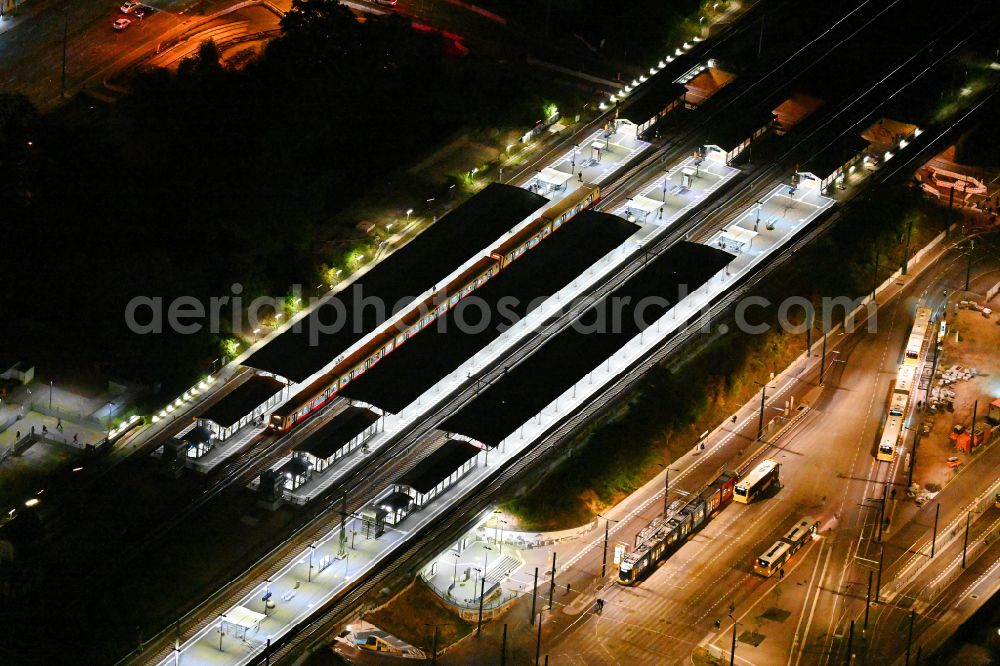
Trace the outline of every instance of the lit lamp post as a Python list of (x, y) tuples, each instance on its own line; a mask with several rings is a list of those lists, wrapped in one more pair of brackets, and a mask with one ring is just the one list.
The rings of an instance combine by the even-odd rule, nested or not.
[(504, 526), (508, 522), (498, 517), (503, 514), (501, 510), (497, 509), (494, 512), (496, 522), (495, 527), (495, 539), (498, 545), (498, 556), (502, 556), (502, 538)]
[(313, 569), (313, 562), (312, 564), (313, 555), (316, 549), (316, 544), (309, 544), (310, 553), (309, 551), (308, 574), (308, 578), (307, 582), (311, 582), (311, 577)]
[(412, 208), (406, 210), (407, 222), (409, 222), (411, 214), (414, 212)]

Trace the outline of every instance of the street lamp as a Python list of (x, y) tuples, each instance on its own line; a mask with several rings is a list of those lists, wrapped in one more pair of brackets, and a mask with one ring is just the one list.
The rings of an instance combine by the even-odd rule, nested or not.
[(730, 666), (734, 666), (735, 660), (736, 639), (738, 623), (731, 612), (735, 610), (734, 604), (730, 604), (730, 608), (731, 610), (728, 616), (733, 622), (733, 629), (730, 658)]
[[(507, 521), (500, 519), (498, 515), (502, 515), (502, 511), (498, 509), (494, 511), (495, 519), (496, 517), (495, 532), (495, 539), (498, 544), (498, 556), (502, 556), (502, 542), (503, 526), (507, 524)], [(499, 537), (496, 537), (497, 533), (499, 533)]]
[(453, 582), (453, 587), (457, 587), (457, 568), (458, 564), (461, 554), (459, 553), (454, 553), (453, 555), (455, 559), (454, 565)]
[(407, 222), (409, 222), (411, 214), (414, 212), (412, 208), (406, 210)]
[[(768, 387), (766, 384), (755, 381), (755, 383), (762, 387), (761, 396), (761, 401), (759, 413), (758, 431), (756, 439), (759, 440), (762, 438), (763, 430), (764, 411), (766, 399), (766, 390), (769, 388), (776, 388), (774, 387)], [(774, 379), (774, 373), (771, 372), (769, 381)]]
[(311, 582), (311, 578), (313, 567), (312, 559), (314, 553), (316, 549), (316, 544), (310, 544), (309, 546), (310, 550), (309, 554), (308, 571), (308, 578), (307, 582)]

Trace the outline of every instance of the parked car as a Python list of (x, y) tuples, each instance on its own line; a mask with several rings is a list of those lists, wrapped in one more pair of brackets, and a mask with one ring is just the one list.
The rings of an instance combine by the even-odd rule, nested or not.
[(147, 8), (139, 6), (133, 10), (132, 14), (141, 21), (147, 14)]
[(132, 0), (126, 0), (120, 7), (120, 11), (125, 14), (132, 12), (136, 8), (140, 6), (138, 1)]
[(126, 29), (131, 24), (131, 20), (127, 18), (120, 18), (115, 20), (113, 24), (113, 29), (116, 31), (121, 31)]

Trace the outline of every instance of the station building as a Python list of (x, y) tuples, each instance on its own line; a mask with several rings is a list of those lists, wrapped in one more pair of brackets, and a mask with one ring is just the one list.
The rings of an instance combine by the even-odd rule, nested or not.
[(815, 155), (797, 169), (798, 186), (812, 189), (825, 194), (839, 178), (859, 168), (863, 168), (868, 155), (869, 143), (862, 137), (848, 132), (821, 152)]

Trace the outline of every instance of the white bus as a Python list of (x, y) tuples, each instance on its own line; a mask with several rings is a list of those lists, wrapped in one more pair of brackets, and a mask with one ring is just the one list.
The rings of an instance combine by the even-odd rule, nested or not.
[(773, 544), (767, 551), (757, 558), (754, 564), (754, 572), (765, 577), (770, 577), (776, 571), (780, 570), (784, 563), (807, 542), (809, 538), (818, 531), (819, 522), (810, 517), (803, 517), (778, 541)]
[(776, 461), (769, 459), (760, 463), (745, 477), (736, 484), (734, 491), (734, 501), (749, 505), (757, 496), (779, 480), (779, 474), (780, 464)]

